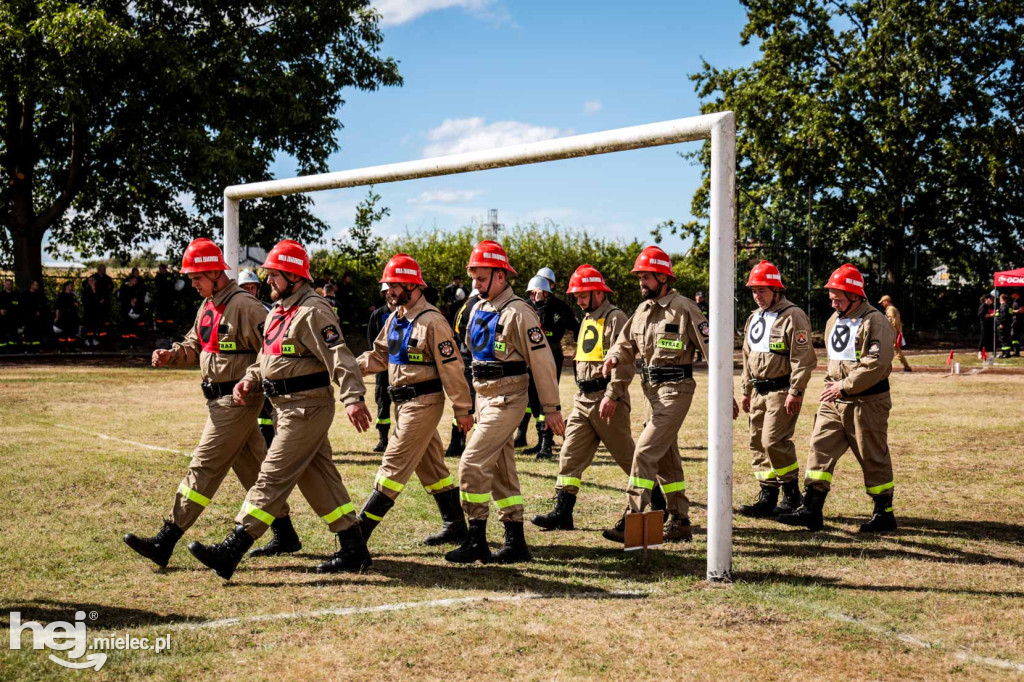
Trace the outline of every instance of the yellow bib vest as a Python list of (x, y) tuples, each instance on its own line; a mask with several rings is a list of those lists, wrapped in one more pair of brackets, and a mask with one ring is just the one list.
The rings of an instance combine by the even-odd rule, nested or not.
[(605, 359), (606, 351), (604, 347), (604, 333), (605, 317), (598, 320), (587, 318), (583, 321), (578, 337), (575, 361), (601, 362)]

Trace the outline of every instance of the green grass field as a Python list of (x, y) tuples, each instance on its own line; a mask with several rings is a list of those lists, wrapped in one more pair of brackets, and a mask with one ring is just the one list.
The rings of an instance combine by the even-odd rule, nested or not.
[[(312, 571), (336, 542), (297, 492), (292, 496), (294, 518), (306, 548), (296, 557), (244, 561), (230, 584), (200, 566), (184, 548), (189, 539), (222, 540), (243, 497), (239, 483), (230, 477), (163, 572), (133, 554), (120, 540), (125, 531), (152, 534), (166, 514), (206, 413), (195, 371), (0, 366), (0, 462), (4, 482), (0, 505), (0, 637), (8, 638), (9, 611), (21, 611), (23, 621), (72, 621), (78, 609), (98, 615), (87, 623), (90, 637), (107, 632), (153, 637), (171, 635), (170, 652), (112, 651), (102, 670), (76, 673), (97, 678), (219, 679), (568, 678), (772, 679), (781, 678), (919, 679), (1020, 677), (1024, 671), (1024, 512), (1020, 468), (1024, 464), (1023, 377), (989, 375), (894, 374), (890, 441), (896, 467), (898, 534), (864, 539), (855, 530), (872, 509), (852, 454), (841, 461), (826, 509), (826, 530), (819, 535), (743, 518), (735, 519), (734, 584), (705, 583), (706, 377), (699, 373), (697, 398), (679, 437), (698, 531), (693, 544), (652, 551), (646, 563), (601, 539), (599, 530), (614, 521), (623, 504), (624, 476), (604, 453), (587, 474), (577, 509), (578, 531), (543, 533), (528, 524), (527, 536), (536, 560), (521, 567), (447, 565), (440, 551), (418, 542), (437, 525), (436, 508), (414, 481), (370, 542), (375, 566), (363, 575), (321, 576)], [(378, 458), (368, 452), (377, 434), (357, 434), (340, 415), (331, 432), (336, 462), (358, 506), (368, 497)], [(68, 673), (32, 647), (28, 632), (21, 650), (0, 649), (0, 679), (50, 679)], [(519, 456), (528, 516), (550, 508), (557, 465)], [(745, 420), (741, 416), (735, 434), (735, 502), (746, 502), (757, 492), (746, 454)], [(817, 373), (796, 436), (802, 464), (822, 374)], [(571, 405), (571, 379), (563, 376), (563, 405)], [(499, 541), (501, 525), (491, 521), (491, 541)]]

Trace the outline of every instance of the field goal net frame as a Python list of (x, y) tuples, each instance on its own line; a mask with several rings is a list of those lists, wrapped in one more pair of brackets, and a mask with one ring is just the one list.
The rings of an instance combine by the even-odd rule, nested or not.
[(721, 112), (550, 140), (406, 162), (307, 176), (230, 186), (224, 190), (224, 253), (232, 275), (237, 271), (239, 251), (239, 204), (242, 200), (378, 184), (530, 164), (702, 140), (711, 139), (710, 184), (710, 317), (708, 427), (707, 580), (731, 581), (732, 559), (732, 444), (734, 303), (733, 288), (735, 267), (734, 236), (735, 214), (735, 120), (733, 112)]

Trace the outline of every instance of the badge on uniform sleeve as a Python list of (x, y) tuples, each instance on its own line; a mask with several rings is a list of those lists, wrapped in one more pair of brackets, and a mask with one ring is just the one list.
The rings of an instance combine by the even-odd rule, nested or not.
[(539, 327), (534, 327), (529, 329), (527, 333), (529, 339), (531, 343), (536, 344), (541, 343), (544, 339), (544, 335)]
[(709, 325), (707, 321), (702, 321), (698, 326), (698, 330), (702, 336), (708, 337), (709, 333)]
[(799, 347), (805, 347), (808, 345), (809, 333), (805, 330), (797, 330), (794, 337), (795, 344)]
[(880, 351), (880, 344), (879, 340), (875, 339), (870, 339), (866, 351), (868, 355), (878, 355)]
[(339, 341), (341, 337), (340, 333), (335, 325), (331, 324), (324, 327), (321, 331), (321, 335), (325, 343), (329, 345), (333, 345)]
[(452, 342), (448, 340), (438, 343), (438, 350), (441, 356), (446, 358), (452, 356), (455, 350)]

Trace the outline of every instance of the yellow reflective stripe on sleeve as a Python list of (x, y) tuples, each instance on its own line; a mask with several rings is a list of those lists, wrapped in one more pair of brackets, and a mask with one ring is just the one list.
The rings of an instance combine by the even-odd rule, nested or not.
[(210, 499), (187, 486), (182, 481), (179, 485), (178, 491), (182, 496), (191, 501), (200, 505), (205, 508), (210, 503)]
[(454, 480), (452, 476), (449, 476), (440, 480), (433, 484), (429, 485), (425, 485), (424, 488), (429, 491), (437, 491), (454, 484)]
[(772, 470), (768, 470), (764, 471), (755, 471), (754, 473), (756, 480), (771, 480), (777, 478), (777, 473)]
[(774, 469), (774, 473), (779, 476), (781, 476), (798, 469), (799, 467), (799, 462), (795, 462), (788, 466), (777, 469)]
[(374, 481), (375, 485), (378, 484), (385, 488), (387, 488), (396, 492), (400, 492), (404, 489), (405, 485), (383, 476), (378, 473)]
[(674, 483), (665, 484), (661, 486), (663, 493), (668, 494), (681, 491), (685, 491), (686, 487), (686, 482), (684, 481), (672, 482)]
[(268, 418), (259, 418), (258, 420), (258, 424), (262, 426), (273, 425), (273, 420)]
[(556, 481), (556, 485), (561, 486), (570, 486), (581, 487), (582, 482), (580, 478), (559, 475)]
[(805, 473), (807, 478), (813, 480), (818, 480), (822, 481), (831, 482), (833, 478), (833, 474), (823, 471), (819, 471), (809, 470)]
[(536, 417), (536, 421), (542, 423), (546, 421), (546, 415), (544, 414), (540, 414), (540, 415)]
[(271, 525), (275, 519), (272, 515), (256, 507), (247, 501), (244, 501), (241, 509), (243, 513), (247, 514), (268, 525)]
[(369, 512), (364, 509), (361, 514), (374, 521), (379, 523), (384, 518), (382, 517)]
[(464, 491), (460, 491), (460, 500), (464, 502), (485, 504), (491, 500), (491, 493), (469, 493)]
[(390, 425), (393, 421), (389, 418), (383, 419), (379, 418), (375, 421), (377, 425)]
[(321, 517), (327, 524), (330, 524), (347, 514), (354, 512), (354, 505), (350, 502), (336, 508), (336, 509), (331, 512)]
[(521, 496), (516, 495), (494, 501), (495, 505), (500, 509), (504, 509), (511, 506), (517, 505), (522, 506), (524, 502)]
[(631, 476), (629, 479), (629, 487), (637, 487), (649, 490), (653, 490), (654, 482), (653, 480), (645, 479)]
[(894, 480), (889, 482), (881, 485), (869, 487), (865, 487), (868, 494), (878, 494), (886, 490), (892, 489), (894, 486)]

